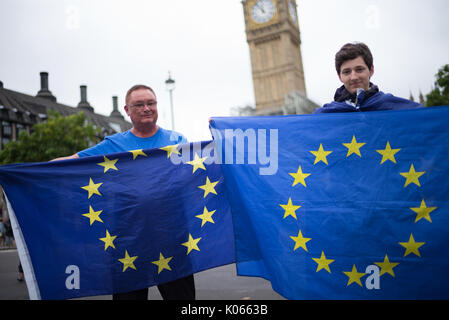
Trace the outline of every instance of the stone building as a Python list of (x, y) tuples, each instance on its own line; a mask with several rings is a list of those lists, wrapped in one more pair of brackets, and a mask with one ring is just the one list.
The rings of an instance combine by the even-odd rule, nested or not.
[(95, 113), (94, 109), (87, 100), (87, 87), (83, 85), (80, 86), (80, 101), (76, 107), (65, 105), (57, 102), (56, 98), (49, 89), (48, 72), (40, 72), (40, 78), (41, 88), (34, 97), (30, 95), (4, 88), (4, 84), (0, 81), (0, 151), (8, 142), (17, 140), (19, 134), (23, 131), (30, 133), (33, 125), (46, 120), (48, 110), (56, 111), (65, 116), (83, 111), (88, 121), (98, 128), (101, 128), (101, 137), (128, 130), (132, 127), (131, 123), (125, 120), (125, 119), (118, 110), (117, 101), (117, 97), (112, 97), (112, 111), (110, 115), (106, 116)]
[(244, 13), (247, 41), (249, 46), (255, 98), (255, 115), (264, 115), (301, 114), (311, 113), (319, 106), (307, 98), (301, 50), (301, 40), (299, 28), (296, 0), (242, 0)]

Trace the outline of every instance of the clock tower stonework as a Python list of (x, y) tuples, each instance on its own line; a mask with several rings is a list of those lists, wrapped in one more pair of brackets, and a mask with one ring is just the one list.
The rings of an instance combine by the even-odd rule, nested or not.
[(301, 44), (296, 5), (296, 0), (242, 0), (244, 11), (247, 41), (249, 46), (256, 107), (256, 114), (263, 115), (311, 113), (317, 106), (307, 99), (301, 51)]

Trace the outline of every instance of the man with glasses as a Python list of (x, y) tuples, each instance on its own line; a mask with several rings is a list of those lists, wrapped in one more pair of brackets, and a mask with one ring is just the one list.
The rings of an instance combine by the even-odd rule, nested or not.
[(156, 97), (152, 88), (144, 85), (136, 85), (129, 89), (126, 95), (126, 104), (124, 108), (127, 114), (130, 118), (133, 126), (130, 130), (105, 137), (103, 141), (92, 147), (81, 151), (71, 156), (58, 158), (53, 160), (61, 160), (70, 159), (88, 156), (101, 155), (132, 150), (143, 149), (158, 148), (170, 145), (186, 143), (187, 141), (183, 135), (174, 131), (163, 129), (157, 125), (158, 114)]
[[(126, 95), (126, 102), (125, 111), (130, 118), (133, 126), (130, 130), (107, 137), (100, 143), (90, 148), (81, 151), (71, 156), (58, 158), (53, 160), (61, 160), (98, 155), (104, 155), (112, 153), (143, 149), (158, 148), (170, 145), (187, 143), (187, 139), (182, 134), (169, 130), (163, 129), (157, 125), (158, 113), (156, 96), (152, 88), (144, 85), (136, 85), (129, 89)], [(193, 274), (187, 277), (157, 286), (164, 300), (195, 300), (195, 288)], [(113, 300), (147, 300), (148, 296), (148, 288), (143, 289), (130, 292), (113, 294)]]

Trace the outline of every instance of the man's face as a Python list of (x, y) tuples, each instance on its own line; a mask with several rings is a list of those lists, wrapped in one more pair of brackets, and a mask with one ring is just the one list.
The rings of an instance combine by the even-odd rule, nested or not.
[(147, 125), (151, 126), (155, 126), (158, 118), (157, 105), (157, 101), (155, 96), (150, 90), (146, 89), (139, 89), (132, 92), (129, 97), (125, 110), (134, 126), (138, 126)]
[(357, 88), (363, 88), (366, 92), (369, 88), (370, 79), (374, 72), (374, 65), (370, 70), (361, 56), (354, 59), (346, 61), (341, 65), (339, 77), (340, 81), (344, 84), (345, 88), (351, 93), (356, 93)]

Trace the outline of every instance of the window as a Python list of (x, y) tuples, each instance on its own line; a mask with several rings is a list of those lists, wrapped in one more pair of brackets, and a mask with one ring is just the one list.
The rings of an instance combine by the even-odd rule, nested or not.
[(2, 150), (6, 144), (12, 140), (12, 127), (11, 123), (6, 121), (2, 121), (1, 124), (1, 144)]
[(26, 132), (26, 126), (22, 124), (18, 123), (16, 125), (16, 139), (18, 139), (20, 135), (21, 132)]

